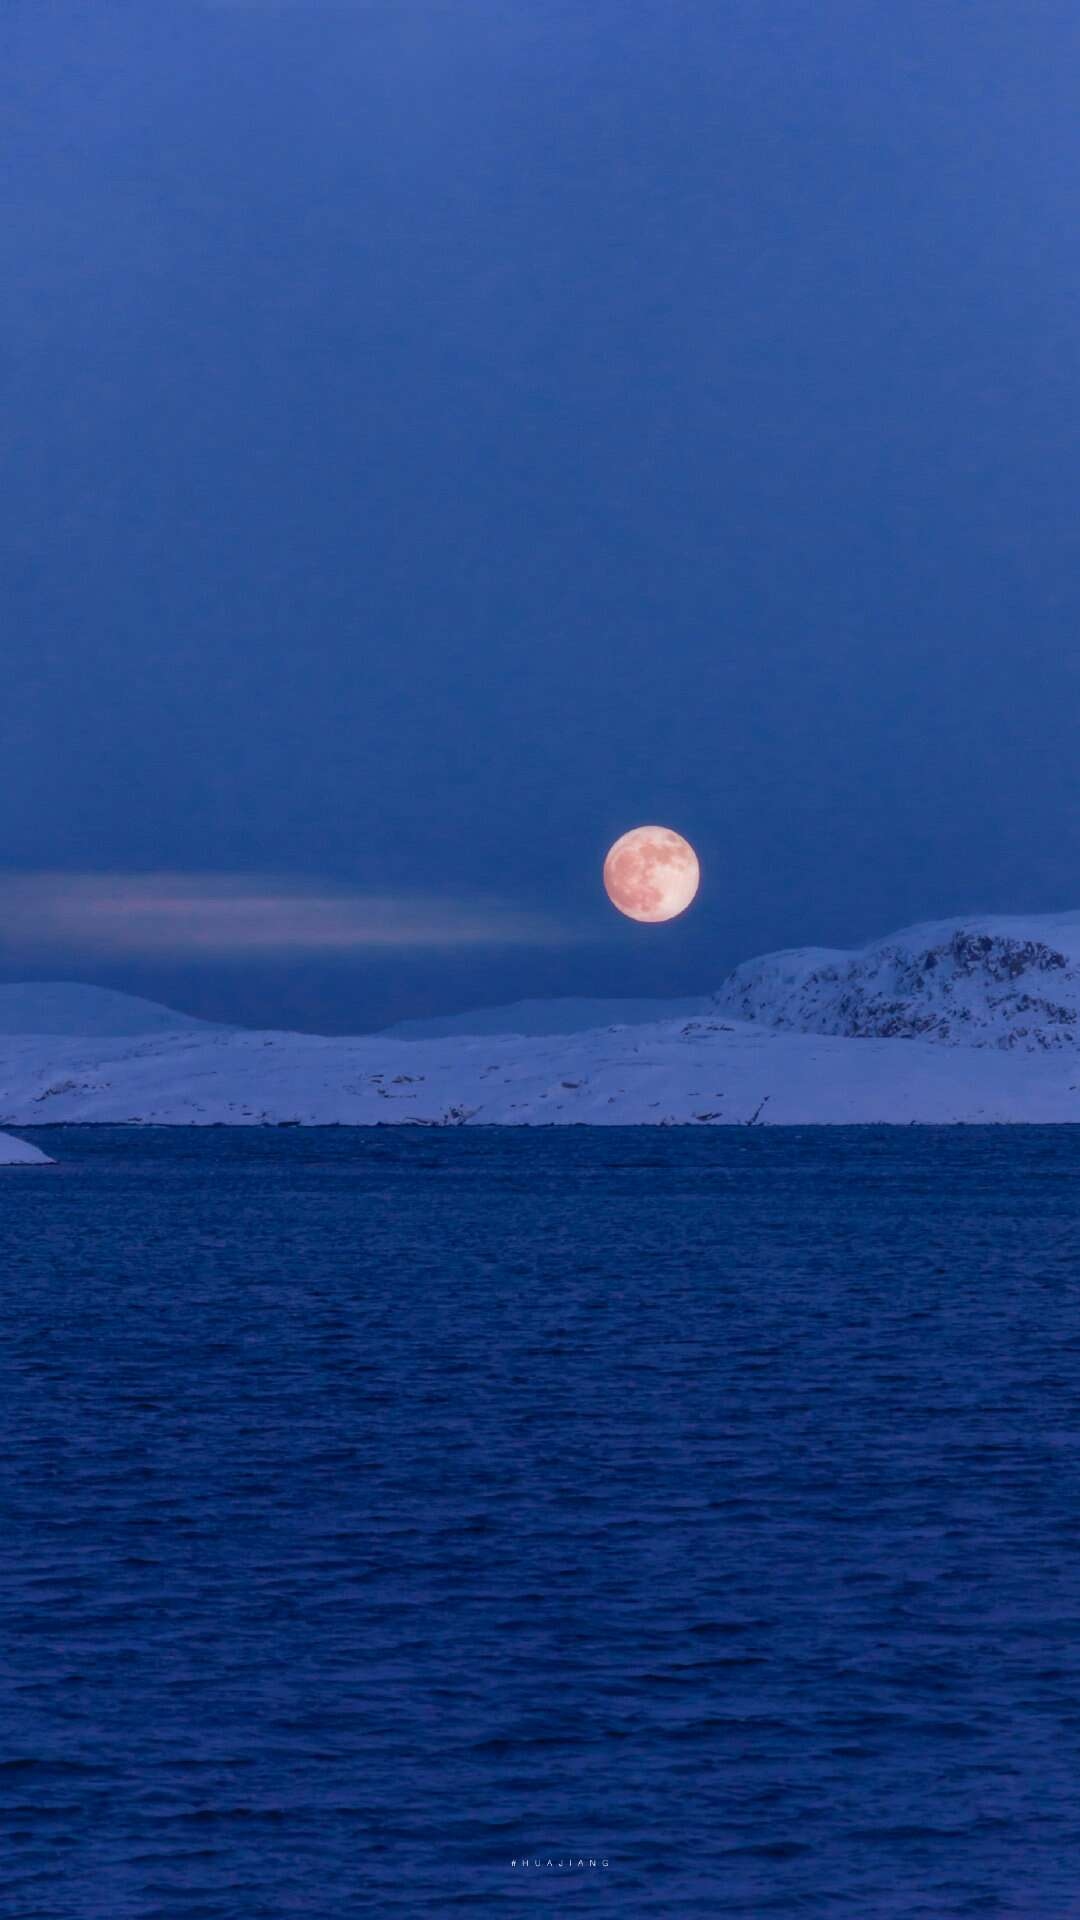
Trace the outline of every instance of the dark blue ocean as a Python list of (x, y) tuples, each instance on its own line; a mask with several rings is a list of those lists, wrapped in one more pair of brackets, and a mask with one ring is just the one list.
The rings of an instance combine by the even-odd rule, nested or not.
[(252, 1920), (257, 1916), (615, 1915), (1059, 1920), (1080, 1913), (1080, 1129), (61, 1130), (35, 1133), (58, 1167), (0, 1170), (0, 1913), (23, 1920)]

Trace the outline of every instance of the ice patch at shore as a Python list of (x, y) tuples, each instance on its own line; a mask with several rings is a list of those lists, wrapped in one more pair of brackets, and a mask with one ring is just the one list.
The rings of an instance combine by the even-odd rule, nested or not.
[(0, 1134), (0, 1166), (31, 1164), (52, 1164), (51, 1159), (35, 1146), (6, 1134)]

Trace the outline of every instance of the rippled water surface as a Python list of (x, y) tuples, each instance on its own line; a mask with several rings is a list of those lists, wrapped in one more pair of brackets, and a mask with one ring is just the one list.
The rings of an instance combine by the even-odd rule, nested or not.
[(93, 1130), (40, 1132), (58, 1167), (0, 1170), (0, 1612), (0, 1913), (24, 1920), (531, 1914), (914, 1917), (1080, 1915), (1080, 1129), (373, 1131)]

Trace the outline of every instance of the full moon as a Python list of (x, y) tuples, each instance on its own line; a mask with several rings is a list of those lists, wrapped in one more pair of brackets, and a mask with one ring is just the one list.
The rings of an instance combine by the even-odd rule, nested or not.
[(685, 838), (673, 830), (658, 826), (639, 826), (622, 835), (611, 847), (605, 859), (603, 872), (604, 886), (611, 901), (619, 911), (638, 922), (664, 922), (682, 913), (692, 902), (699, 888), (700, 868), (694, 849)]

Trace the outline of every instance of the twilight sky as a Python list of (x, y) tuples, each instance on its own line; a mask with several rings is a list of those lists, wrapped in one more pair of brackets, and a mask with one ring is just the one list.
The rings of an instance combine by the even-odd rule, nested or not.
[[(0, 979), (72, 977), (138, 991), (217, 1018), (342, 1029), (531, 994), (702, 992), (735, 960), (777, 945), (840, 944), (961, 908), (1020, 911), (1080, 905), (1080, 137), (1075, 96), (1080, 24), (1074, 1), (770, 0), (177, 0), (167, 8), (7, 0), (0, 23), (5, 218), (0, 229), (3, 545), (0, 867)], [(603, 898), (600, 865), (609, 841), (641, 820), (675, 826), (701, 853), (702, 893), (686, 918), (657, 929), (623, 920)]]

